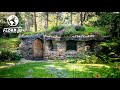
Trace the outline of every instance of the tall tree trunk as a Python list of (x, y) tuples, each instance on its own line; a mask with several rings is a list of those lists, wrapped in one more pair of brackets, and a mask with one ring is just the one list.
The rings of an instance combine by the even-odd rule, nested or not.
[(58, 14), (60, 13), (56, 12), (56, 26), (58, 26)]
[(86, 12), (84, 12), (83, 22), (84, 21), (86, 20)]
[(71, 13), (71, 26), (72, 24), (72, 11)]
[(34, 12), (34, 22), (35, 32), (37, 32), (37, 27), (36, 16), (36, 12)]
[(48, 12), (46, 12), (46, 33), (48, 30), (48, 19), (49, 17)]
[(80, 12), (80, 25), (83, 26), (83, 12)]

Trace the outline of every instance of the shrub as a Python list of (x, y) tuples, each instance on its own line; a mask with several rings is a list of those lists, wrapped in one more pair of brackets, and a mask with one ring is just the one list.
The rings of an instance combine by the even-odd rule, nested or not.
[(85, 31), (85, 27), (84, 26), (76, 25), (75, 28), (76, 31)]
[(119, 52), (118, 51), (120, 50), (119, 46), (120, 46), (119, 40), (114, 41), (116, 40), (112, 41), (114, 40), (111, 41), (110, 39), (109, 41), (103, 42), (100, 44), (100, 51), (99, 56), (101, 59), (102, 60), (106, 62), (110, 61), (111, 62), (119, 61), (120, 57), (119, 59)]
[(5, 49), (1, 49), (0, 52), (0, 60), (3, 61), (10, 60), (8, 61), (13, 60), (20, 60), (21, 56), (20, 58), (20, 55), (16, 54), (16, 52), (13, 52), (9, 50)]
[(55, 31), (50, 32), (51, 35), (57, 35), (57, 32)]
[(10, 33), (9, 36), (9, 38), (14, 38), (18, 37), (19, 33)]
[(82, 63), (87, 64), (93, 63), (93, 64), (97, 63), (101, 63), (100, 59), (96, 56), (94, 55), (92, 55), (90, 56), (85, 53), (82, 58), (82, 61), (80, 60)]
[(70, 57), (67, 58), (67, 59), (69, 63), (76, 63), (77, 61), (77, 59)]
[(16, 53), (17, 52), (12, 52), (11, 55), (10, 60), (20, 60), (21, 56)]
[(108, 63), (109, 59), (109, 58), (106, 54), (102, 53), (101, 54), (100, 52), (99, 57), (104, 63)]
[(11, 53), (7, 50), (3, 49), (0, 51), (0, 57), (2, 61), (6, 60), (10, 60)]
[(59, 31), (58, 31), (57, 35), (61, 36), (64, 35), (65, 30), (64, 29)]
[(53, 26), (51, 29), (51, 30), (58, 31), (64, 29), (64, 26)]
[(72, 26), (68, 26), (67, 28), (66, 26), (65, 33), (64, 34), (68, 36), (69, 35), (73, 35), (76, 31), (74, 27)]
[(115, 68), (111, 66), (106, 73), (107, 73), (106, 79), (107, 78), (120, 78), (120, 70), (117, 68)]
[(79, 64), (84, 64), (85, 62), (85, 60), (80, 59), (76, 62)]
[(89, 59), (90, 59), (91, 63), (95, 63), (94, 64), (99, 62), (99, 58), (97, 56), (93, 55), (91, 55)]

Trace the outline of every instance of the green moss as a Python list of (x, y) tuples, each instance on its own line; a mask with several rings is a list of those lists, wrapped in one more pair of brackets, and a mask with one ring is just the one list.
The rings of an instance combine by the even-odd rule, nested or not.
[(38, 34), (40, 32), (35, 32), (30, 31), (26, 32), (23, 32), (20, 34), (25, 35), (31, 35)]
[[(66, 36), (79, 35), (90, 35), (96, 33), (97, 33), (102, 36), (108, 35), (108, 32), (102, 28), (90, 26), (84, 26), (86, 25), (82, 26), (76, 25), (78, 26), (68, 26), (61, 29), (65, 31), (64, 32), (62, 36)], [(47, 34), (49, 35), (50, 33), (54, 31), (55, 33), (56, 31), (55, 35), (59, 34), (60, 29), (59, 31), (58, 27), (54, 27), (53, 29), (49, 30)]]

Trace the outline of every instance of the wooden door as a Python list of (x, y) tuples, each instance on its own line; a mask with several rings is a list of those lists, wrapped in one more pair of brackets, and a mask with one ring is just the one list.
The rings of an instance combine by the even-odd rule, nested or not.
[(36, 57), (43, 57), (43, 42), (39, 39), (37, 39), (33, 41), (33, 46), (32, 44), (33, 48), (32, 46), (33, 50), (33, 56)]

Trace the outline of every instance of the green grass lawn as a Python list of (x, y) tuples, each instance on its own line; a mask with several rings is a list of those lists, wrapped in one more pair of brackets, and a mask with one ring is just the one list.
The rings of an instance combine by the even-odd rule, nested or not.
[[(34, 78), (63, 78), (61, 77), (68, 78), (98, 78), (96, 77), (103, 78), (108, 78), (113, 75), (111, 74), (114, 74), (114, 70), (113, 72), (111, 68), (110, 70), (110, 66), (102, 64), (86, 64), (70, 63), (61, 61), (55, 60), (57, 61), (49, 62), (30, 62), (25, 64), (21, 64), (17, 65), (16, 62), (0, 62), (0, 78), (31, 78), (29, 77)], [(114, 78), (115, 76), (115, 75), (113, 76)], [(11, 63), (11, 67), (10, 65)]]

